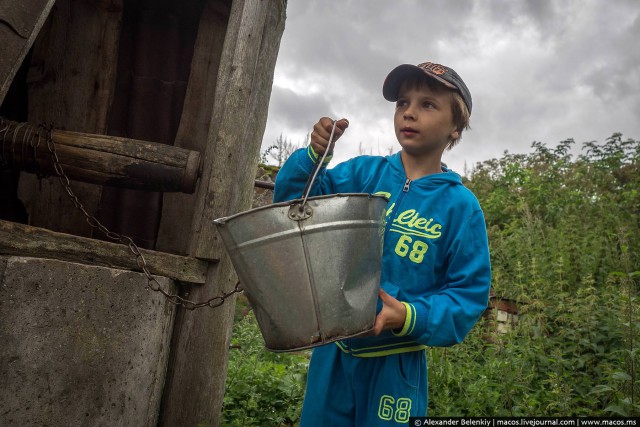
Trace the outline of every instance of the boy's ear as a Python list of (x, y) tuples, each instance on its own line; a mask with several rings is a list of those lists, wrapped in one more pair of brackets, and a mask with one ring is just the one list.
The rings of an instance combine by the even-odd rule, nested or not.
[(458, 130), (456, 129), (455, 129), (451, 132), (450, 137), (451, 138), (449, 139), (454, 140), (458, 139), (460, 134)]

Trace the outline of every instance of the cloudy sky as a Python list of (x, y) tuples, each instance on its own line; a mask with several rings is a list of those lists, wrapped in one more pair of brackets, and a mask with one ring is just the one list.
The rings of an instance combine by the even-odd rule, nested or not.
[(501, 156), (505, 150), (514, 153), (528, 153), (534, 140), (552, 146), (564, 139), (573, 138), (579, 143), (592, 140), (603, 141), (614, 132), (622, 132), (625, 137), (640, 139), (640, 1), (634, 0), (288, 0), (286, 25), (277, 62), (263, 149), (274, 143), (280, 134), (300, 145), (319, 117), (349, 118), (350, 126), (336, 149), (333, 164), (362, 153), (387, 154), (398, 149), (392, 122), (394, 105), (384, 100), (381, 93), (382, 82), (390, 70), (402, 63), (437, 62), (454, 68), (465, 81), (473, 96), (472, 129), (464, 134), (460, 144), (445, 154), (443, 160), (460, 173), (477, 162)]

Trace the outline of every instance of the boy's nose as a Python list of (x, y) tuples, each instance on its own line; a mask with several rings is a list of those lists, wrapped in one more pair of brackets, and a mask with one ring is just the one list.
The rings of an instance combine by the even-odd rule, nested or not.
[(404, 112), (403, 117), (404, 119), (409, 120), (413, 120), (415, 117), (413, 111), (414, 110), (410, 107), (408, 107)]

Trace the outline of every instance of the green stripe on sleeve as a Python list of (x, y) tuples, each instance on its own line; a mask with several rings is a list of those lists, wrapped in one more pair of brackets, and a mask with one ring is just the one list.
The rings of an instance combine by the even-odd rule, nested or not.
[(416, 325), (417, 317), (415, 306), (412, 304), (407, 304), (410, 308), (412, 313), (411, 320), (411, 324), (408, 331), (407, 332), (408, 335), (412, 334)]
[[(320, 156), (314, 151), (311, 145), (309, 145), (307, 151), (308, 155), (312, 161), (314, 164)], [(333, 154), (332, 153), (328, 153), (323, 163), (324, 165), (328, 164), (331, 160), (333, 156)]]
[(315, 163), (318, 157), (318, 156), (313, 149), (311, 145), (309, 145), (308, 148), (307, 152), (311, 160)]
[(410, 333), (415, 325), (415, 310), (412, 305), (405, 302), (401, 302), (405, 306), (406, 312), (406, 316), (404, 324), (402, 328), (399, 332), (395, 332), (398, 330), (392, 330), (393, 335), (401, 337), (406, 335)]

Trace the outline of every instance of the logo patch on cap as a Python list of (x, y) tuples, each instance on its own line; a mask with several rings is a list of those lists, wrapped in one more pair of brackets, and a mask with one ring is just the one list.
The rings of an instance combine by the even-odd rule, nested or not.
[(424, 63), (418, 64), (418, 67), (422, 68), (431, 72), (437, 75), (441, 75), (447, 72), (448, 70), (449, 69), (439, 64), (434, 63), (430, 62), (426, 62)]

